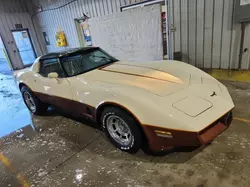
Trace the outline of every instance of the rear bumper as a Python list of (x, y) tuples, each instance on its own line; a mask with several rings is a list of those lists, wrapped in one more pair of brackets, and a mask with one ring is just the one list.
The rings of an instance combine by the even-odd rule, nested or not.
[(156, 151), (165, 150), (171, 148), (169, 147), (182, 146), (198, 146), (206, 144), (210, 142), (224, 131), (229, 127), (232, 121), (232, 112), (230, 111), (223, 116), (212, 124), (207, 127), (201, 131), (197, 132), (192, 132), (176, 130), (157, 127), (147, 125), (143, 126), (143, 129), (148, 139), (149, 147), (150, 145), (151, 150)]

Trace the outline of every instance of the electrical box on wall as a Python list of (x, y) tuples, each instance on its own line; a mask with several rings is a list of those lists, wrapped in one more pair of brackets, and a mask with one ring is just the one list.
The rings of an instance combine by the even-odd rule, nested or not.
[(249, 22), (250, 20), (250, 0), (236, 0), (235, 9), (235, 21), (239, 23), (240, 22)]
[(56, 44), (58, 47), (62, 47), (67, 46), (67, 43), (65, 33), (62, 31), (58, 31), (56, 34)]

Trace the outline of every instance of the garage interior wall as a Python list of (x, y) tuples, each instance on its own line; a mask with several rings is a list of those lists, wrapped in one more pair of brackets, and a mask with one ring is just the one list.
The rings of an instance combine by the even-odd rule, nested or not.
[(155, 5), (136, 8), (137, 9), (132, 9), (122, 12), (115, 13), (111, 15), (104, 16), (96, 18), (92, 18), (88, 20), (90, 32), (92, 37), (93, 44), (96, 46), (100, 46), (118, 59), (123, 60), (141, 61), (162, 60), (163, 56), (163, 51), (161, 25), (161, 8), (160, 4), (155, 4)]
[[(182, 55), (184, 61), (200, 68), (210, 68), (233, 69), (237, 69), (239, 65), (239, 52), (241, 36), (241, 25), (234, 22), (234, 8), (235, 0), (169, 0), (170, 9), (171, 33), (171, 41), (172, 51), (176, 52), (181, 51)], [(51, 52), (66, 49), (56, 47), (55, 35), (59, 28), (66, 33), (68, 43), (68, 47), (76, 47), (80, 46), (77, 33), (75, 26), (74, 19), (81, 17), (85, 14), (90, 18), (103, 16), (117, 12), (120, 12), (120, 7), (126, 5), (137, 2), (134, 0), (78, 0), (60, 9), (40, 13), (35, 16), (35, 22), (39, 25), (37, 29), (42, 32), (46, 32), (50, 40), (50, 45), (44, 47), (44, 51)], [(44, 9), (52, 9), (71, 1), (69, 0), (32, 0), (35, 7), (40, 6)], [(243, 53), (241, 69), (250, 69), (250, 49)], [(244, 44), (244, 48), (250, 48), (250, 27), (249, 23), (246, 27)], [(44, 39), (41, 35), (40, 41), (44, 43)]]
[[(37, 30), (40, 30), (40, 34), (41, 33), (45, 31), (50, 41), (50, 45), (47, 45), (46, 48), (47, 52), (51, 52), (63, 50), (74, 47), (79, 47), (80, 45), (74, 19), (82, 17), (86, 15), (90, 18), (102, 16), (115, 13), (116, 12), (120, 12), (120, 7), (126, 5), (133, 3), (143, 1), (141, 0), (78, 0), (62, 8), (50, 11), (42, 12), (33, 17), (38, 26)], [(34, 8), (41, 6), (43, 10), (52, 9), (62, 6), (73, 0), (32, 0)], [(56, 37), (55, 39), (56, 32), (60, 29), (65, 32), (67, 39), (68, 47), (59, 47), (61, 48), (56, 47)], [(40, 35), (42, 44), (45, 45), (43, 37)]]
[(39, 46), (31, 19), (31, 18), (28, 12), (29, 7), (25, 5), (25, 0), (0, 0), (0, 34), (2, 38), (6, 48), (7, 52), (12, 63), (13, 68), (15, 69), (19, 69), (23, 68), (23, 64), (22, 64), (20, 56), (18, 52), (17, 47), (14, 41), (11, 30), (15, 30), (15, 24), (22, 24), (23, 29), (28, 29), (31, 36), (31, 39), (35, 49), (35, 51), (37, 55), (41, 55), (42, 53), (39, 47)]
[[(198, 67), (203, 68), (237, 69), (239, 64), (239, 51), (241, 36), (241, 25), (234, 22), (234, 0), (169, 0), (170, 5), (171, 25), (172, 30), (171, 35), (171, 41), (174, 52), (181, 51), (183, 56), (184, 61)], [(250, 69), (249, 53), (248, 51), (243, 54), (241, 69)], [(244, 48), (250, 48), (250, 25), (248, 24), (246, 28), (245, 35)]]

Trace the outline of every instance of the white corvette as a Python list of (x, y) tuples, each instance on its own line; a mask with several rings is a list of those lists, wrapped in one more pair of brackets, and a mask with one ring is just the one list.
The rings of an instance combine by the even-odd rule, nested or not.
[(197, 146), (211, 142), (217, 136), (230, 126), (232, 118), (232, 111), (234, 104), (225, 86), (209, 75), (202, 71), (188, 64), (177, 61), (134, 62), (120, 61), (109, 55), (100, 48), (89, 47), (87, 48), (80, 48), (58, 53), (51, 53), (38, 58), (30, 69), (16, 73), (15, 77), (24, 99), (27, 106), (32, 113), (37, 114), (47, 111), (48, 105), (52, 105), (59, 107), (68, 111), (75, 115), (84, 116), (96, 121), (100, 125), (111, 141), (119, 149), (133, 153), (138, 151), (143, 144), (147, 144), (151, 150), (156, 151), (167, 149), (174, 146)]

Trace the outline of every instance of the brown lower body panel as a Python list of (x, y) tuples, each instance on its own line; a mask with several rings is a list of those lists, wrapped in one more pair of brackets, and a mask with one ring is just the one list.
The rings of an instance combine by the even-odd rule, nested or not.
[(96, 119), (95, 118), (96, 109), (93, 107), (89, 105), (83, 103), (68, 99), (60, 97), (54, 96), (49, 95), (37, 92), (32, 92), (36, 95), (35, 96), (39, 98), (42, 102), (50, 104), (66, 111), (72, 114), (72, 115), (79, 116), (79, 117), (84, 116), (92, 119)]
[[(192, 132), (176, 130), (164, 128), (157, 127), (153, 126), (145, 125), (143, 127), (144, 132), (148, 139), (148, 143), (151, 150), (155, 151), (159, 151), (169, 149), (170, 147), (185, 146), (200, 146), (206, 144), (210, 142), (224, 131), (230, 126), (232, 119), (232, 114), (233, 113), (229, 112), (228, 113), (212, 124), (203, 130), (198, 132)], [(161, 131), (171, 133), (171, 136), (167, 137), (162, 137), (158, 135), (157, 135), (156, 131)]]

